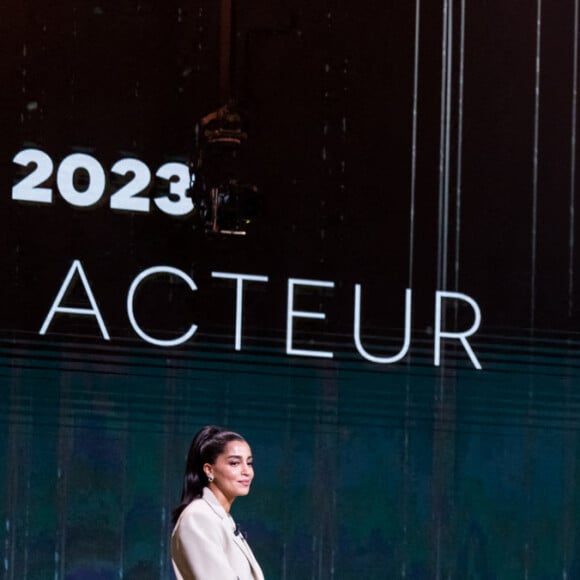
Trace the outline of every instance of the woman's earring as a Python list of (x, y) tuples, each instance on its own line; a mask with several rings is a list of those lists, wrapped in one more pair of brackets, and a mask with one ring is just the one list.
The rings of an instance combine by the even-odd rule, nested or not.
[(208, 483), (212, 483), (214, 479), (213, 475), (209, 474), (207, 474), (207, 477)]

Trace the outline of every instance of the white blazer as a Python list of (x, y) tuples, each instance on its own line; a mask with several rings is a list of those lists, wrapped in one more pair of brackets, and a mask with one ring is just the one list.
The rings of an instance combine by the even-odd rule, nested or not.
[(177, 580), (264, 580), (263, 573), (248, 544), (241, 533), (235, 534), (235, 523), (232, 517), (226, 512), (210, 489), (205, 486), (202, 497), (191, 502), (181, 513), (173, 531), (171, 541), (171, 549), (172, 561)]

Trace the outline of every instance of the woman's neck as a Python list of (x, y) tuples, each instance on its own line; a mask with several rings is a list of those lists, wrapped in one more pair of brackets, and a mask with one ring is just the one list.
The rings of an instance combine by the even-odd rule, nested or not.
[(229, 515), (231, 507), (235, 498), (228, 498), (219, 488), (215, 483), (211, 483), (207, 486), (213, 493), (220, 504)]

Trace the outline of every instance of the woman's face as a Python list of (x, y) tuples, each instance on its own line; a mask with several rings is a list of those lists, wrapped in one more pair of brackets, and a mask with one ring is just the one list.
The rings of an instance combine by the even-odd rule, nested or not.
[(207, 475), (213, 475), (213, 481), (209, 486), (216, 495), (222, 495), (225, 500), (230, 504), (237, 496), (243, 496), (248, 495), (254, 475), (252, 454), (249, 445), (244, 441), (232, 441), (227, 443), (222, 454), (217, 457), (214, 464), (206, 464), (204, 467)]

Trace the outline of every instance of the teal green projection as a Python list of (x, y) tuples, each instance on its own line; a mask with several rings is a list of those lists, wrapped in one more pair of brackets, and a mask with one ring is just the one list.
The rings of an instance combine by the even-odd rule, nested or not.
[[(184, 460), (191, 436), (201, 424), (216, 423), (234, 427), (246, 435), (254, 451), (257, 476), (250, 496), (235, 503), (234, 515), (247, 531), (268, 578), (405, 578), (430, 579), (441, 573), (445, 578), (514, 580), (527, 570), (530, 578), (549, 579), (561, 566), (580, 571), (576, 548), (580, 502), (578, 487), (578, 400), (574, 388), (580, 372), (564, 348), (526, 356), (506, 355), (487, 363), (482, 371), (459, 367), (437, 369), (415, 358), (412, 364), (381, 367), (351, 360), (327, 362), (282, 358), (265, 351), (261, 356), (227, 356), (218, 352), (198, 358), (154, 356), (135, 349), (122, 353), (104, 350), (86, 352), (82, 369), (76, 365), (74, 349), (59, 344), (39, 356), (33, 344), (3, 345), (2, 387), (7, 394), (2, 407), (2, 466), (5, 578), (87, 580), (171, 578), (168, 548), (170, 510), (178, 500)], [(495, 350), (489, 346), (483, 359)]]

